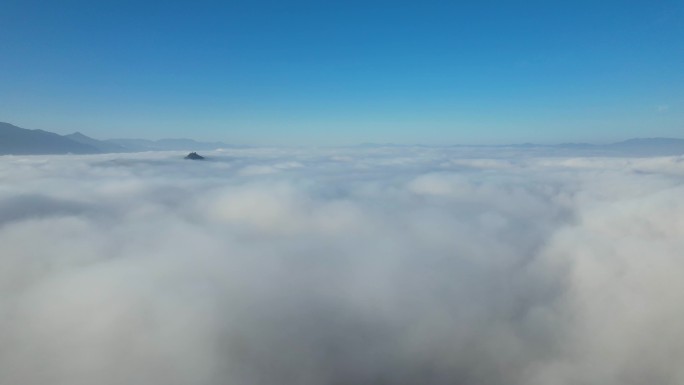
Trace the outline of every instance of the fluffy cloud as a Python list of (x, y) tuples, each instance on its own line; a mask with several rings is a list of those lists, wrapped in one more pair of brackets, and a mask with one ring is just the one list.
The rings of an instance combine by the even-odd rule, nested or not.
[(481, 149), (422, 148), (250, 149), (216, 152), (205, 162), (184, 161), (179, 153), (35, 157), (3, 157), (0, 166), (0, 355), (0, 383), (33, 384), (378, 384), (678, 384), (684, 382), (684, 329), (679, 324), (684, 314), (680, 293), (684, 290), (684, 163), (681, 157), (639, 158), (540, 158), (509, 153), (490, 156)]

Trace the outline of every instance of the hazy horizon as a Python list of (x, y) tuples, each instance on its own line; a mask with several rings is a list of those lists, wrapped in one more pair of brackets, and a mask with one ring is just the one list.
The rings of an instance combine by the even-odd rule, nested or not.
[[(175, 140), (187, 140), (205, 143), (223, 143), (227, 145), (258, 147), (282, 147), (286, 148), (291, 147), (313, 148), (320, 147), (333, 147), (376, 146), (394, 146), (409, 147), (413, 146), (434, 147), (446, 146), (497, 147), (528, 145), (551, 146), (574, 145), (595, 145), (597, 146), (615, 144), (637, 140), (684, 140), (684, 136), (676, 137), (661, 137), (655, 136), (633, 137), (625, 137), (615, 141), (595, 141), (581, 140), (573, 142), (537, 142), (529, 140), (528, 141), (504, 143), (466, 143), (460, 142), (433, 144), (429, 143), (396, 143), (388, 141), (351, 143), (345, 144), (285, 144), (269, 143), (253, 144), (225, 141), (213, 138), (202, 140), (190, 136), (182, 137), (130, 137), (126, 138), (122, 137), (92, 137), (88, 132), (76, 131), (69, 132), (53, 132), (63, 136), (75, 134), (81, 134), (93, 139), (105, 141), (110, 140), (135, 140), (152, 141)], [(37, 128), (21, 127), (13, 123), (0, 121), (0, 123), (5, 123), (20, 128), (30, 130), (34, 130)]]

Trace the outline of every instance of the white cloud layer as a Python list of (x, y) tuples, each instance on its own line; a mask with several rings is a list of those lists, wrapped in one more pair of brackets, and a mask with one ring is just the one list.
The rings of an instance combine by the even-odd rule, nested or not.
[(684, 300), (684, 158), (537, 158), (508, 153), (492, 156), (472, 149), (418, 148), (345, 149), (250, 149), (215, 152), (205, 162), (186, 161), (177, 153), (0, 158), (0, 384), (66, 385), (197, 384), (282, 385), (373, 384), (603, 385), (684, 384)]

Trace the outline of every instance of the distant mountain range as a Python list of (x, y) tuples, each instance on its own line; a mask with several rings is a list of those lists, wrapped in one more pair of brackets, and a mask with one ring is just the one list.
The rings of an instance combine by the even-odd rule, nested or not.
[(571, 155), (575, 154), (591, 156), (659, 156), (684, 155), (684, 139), (668, 138), (635, 138), (614, 143), (606, 144), (572, 143), (566, 143), (550, 145), (524, 144), (514, 145), (508, 147), (522, 147), (532, 150), (536, 149), (544, 151), (550, 151), (558, 155)]
[(17, 127), (7, 123), (0, 123), (0, 154), (13, 154), (17, 155), (34, 154), (63, 154), (68, 153), (81, 154), (98, 153), (97, 148), (87, 144), (81, 143), (57, 134), (41, 130), (29, 130)]
[(234, 147), (222, 142), (200, 142), (190, 139), (162, 139), (158, 140), (134, 139), (110, 139), (103, 142), (108, 144), (125, 148), (131, 151), (149, 151), (172, 150), (212, 150), (229, 147)]
[[(538, 144), (530, 143), (499, 145), (452, 145), (447, 147), (467, 149), (487, 149), (502, 152), (509, 155), (514, 154), (528, 153), (535, 156), (605, 156), (609, 157), (622, 156), (663, 156), (684, 155), (684, 139), (670, 138), (634, 138), (624, 141), (607, 144), (573, 143), (549, 144)], [(411, 146), (391, 143), (362, 143), (359, 147), (369, 148), (406, 147)]]
[(31, 155), (54, 154), (87, 154), (133, 152), (175, 150), (189, 151), (204, 150), (212, 150), (223, 148), (234, 147), (225, 143), (219, 142), (200, 142), (189, 139), (163, 139), (154, 141), (142, 139), (120, 139), (98, 140), (87, 136), (79, 132), (67, 135), (63, 135), (41, 130), (31, 130), (18, 127), (8, 123), (0, 122), (0, 155)]
[[(18, 127), (8, 123), (0, 122), (0, 155), (78, 154), (114, 153), (175, 150), (182, 151), (204, 151), (235, 147), (222, 142), (200, 142), (190, 139), (163, 139), (157, 140), (135, 139), (118, 139), (98, 140), (77, 132), (67, 135), (62, 135), (42, 130), (31, 130)], [(528, 151), (536, 155), (561, 156), (653, 156), (684, 155), (684, 139), (662, 138), (637, 138), (609, 144), (567, 143), (551, 145), (543, 145), (530, 143), (494, 146), (452, 146), (456, 147), (473, 147), (507, 149), (517, 151)], [(404, 147), (400, 145), (365, 143), (360, 147)]]

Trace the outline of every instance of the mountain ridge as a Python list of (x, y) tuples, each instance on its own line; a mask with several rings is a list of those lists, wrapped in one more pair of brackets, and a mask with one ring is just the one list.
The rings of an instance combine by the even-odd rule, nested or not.
[[(63, 135), (39, 129), (27, 129), (0, 121), (0, 155), (84, 154), (140, 152), (149, 151), (191, 151), (241, 147), (219, 142), (201, 142), (185, 138), (167, 138), (155, 140), (128, 138), (97, 140), (77, 131), (71, 134)], [(577, 143), (543, 144), (525, 143), (502, 145), (452, 145), (446, 147), (509, 148), (533, 151), (542, 150), (553, 155), (570, 155), (575, 154), (591, 156), (613, 156), (630, 155), (635, 156), (684, 155), (684, 139), (678, 138), (650, 137), (648, 138), (632, 138), (617, 142), (605, 144)], [(381, 147), (410, 147), (410, 145), (387, 143), (363, 143), (354, 147), (368, 148)]]
[(78, 131), (64, 135), (38, 129), (27, 129), (4, 122), (0, 122), (0, 155), (37, 155), (60, 154), (83, 154), (116, 153), (175, 150), (191, 151), (200, 150), (214, 150), (231, 146), (222, 142), (200, 142), (192, 139), (178, 138), (166, 138), (157, 140), (135, 139), (115, 139), (99, 140), (88, 136)]
[(100, 152), (95, 147), (66, 138), (58, 134), (42, 130), (32, 130), (26, 129), (4, 122), (0, 122), (0, 154), (23, 155), (62, 154), (91, 154)]

